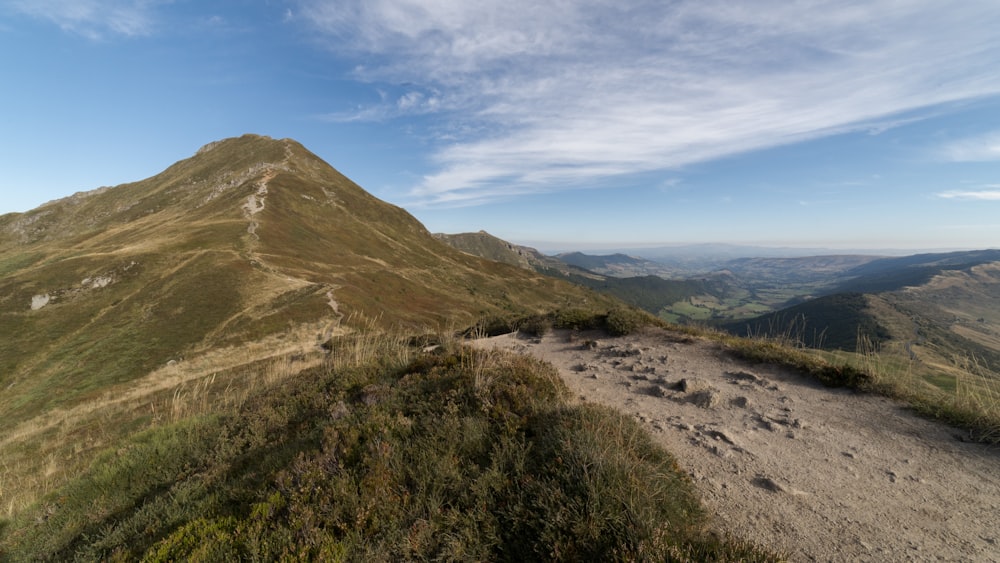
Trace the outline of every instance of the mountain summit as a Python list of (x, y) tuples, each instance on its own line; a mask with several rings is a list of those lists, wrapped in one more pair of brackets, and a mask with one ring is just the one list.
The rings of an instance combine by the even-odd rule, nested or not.
[[(402, 209), (375, 198), (295, 141), (247, 135), (207, 144), (192, 156), (143, 181), (78, 194), (46, 204), (28, 213), (0, 215), (0, 388), (16, 389), (17, 404), (0, 397), (0, 411), (13, 418), (57, 401), (70, 401), (111, 384), (124, 383), (166, 364), (221, 349), (245, 350), (266, 337), (313, 347), (352, 326), (372, 322), (430, 331), (469, 325), (478, 317), (502, 311), (529, 312), (559, 304), (602, 299), (579, 288), (514, 267), (466, 255), (436, 240), (418, 221)], [(255, 360), (253, 352), (233, 353), (241, 361)]]

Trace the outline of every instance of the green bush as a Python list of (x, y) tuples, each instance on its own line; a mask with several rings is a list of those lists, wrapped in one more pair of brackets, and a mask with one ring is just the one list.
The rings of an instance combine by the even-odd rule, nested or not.
[(541, 337), (548, 333), (552, 327), (552, 321), (547, 317), (543, 315), (530, 315), (519, 320), (517, 324), (518, 330), (531, 336)]
[(592, 330), (602, 328), (604, 323), (602, 315), (591, 310), (581, 309), (564, 309), (556, 312), (553, 324), (555, 328), (577, 330)]
[(648, 315), (635, 309), (622, 307), (609, 310), (606, 320), (606, 328), (609, 334), (613, 336), (622, 336), (634, 333), (641, 328), (650, 324), (650, 320)]

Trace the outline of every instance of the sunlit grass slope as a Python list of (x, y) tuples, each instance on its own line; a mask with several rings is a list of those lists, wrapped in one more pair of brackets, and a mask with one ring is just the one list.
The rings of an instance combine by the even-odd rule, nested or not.
[(568, 405), (567, 391), (551, 367), (522, 356), (470, 350), (446, 340), (435, 352), (422, 354), (397, 339), (377, 335), (339, 340), (326, 364), (264, 387), (240, 404), (202, 411), (139, 433), (96, 458), (89, 468), (31, 508), (0, 524), (0, 553), (12, 559), (147, 561), (300, 560), (648, 560), (652, 561), (773, 560), (772, 556), (743, 543), (719, 539), (705, 533), (706, 518), (689, 483), (668, 453), (660, 450), (633, 420), (601, 407)]
[(222, 346), (244, 345), (298, 327), (311, 326), (313, 345), (321, 344), (332, 334), (352, 329), (347, 318), (376, 318), (385, 326), (404, 325), (416, 330), (468, 324), (485, 313), (528, 312), (561, 305), (605, 299), (573, 286), (511, 267), (477, 259), (438, 242), (407, 212), (374, 198), (296, 142), (249, 135), (214, 143), (147, 180), (73, 196), (26, 213), (0, 216), (0, 386), (7, 391), (0, 398), (0, 413), (10, 425), (52, 408), (83, 401), (109, 386), (128, 382), (166, 364)]

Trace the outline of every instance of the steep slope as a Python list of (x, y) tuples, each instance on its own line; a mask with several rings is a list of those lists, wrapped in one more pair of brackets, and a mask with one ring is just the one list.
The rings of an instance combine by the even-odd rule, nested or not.
[(894, 349), (905, 359), (921, 362), (939, 371), (948, 371), (958, 364), (977, 362), (988, 371), (1000, 372), (1000, 263), (998, 250), (985, 250), (942, 254), (927, 254), (898, 258), (879, 259), (850, 270), (853, 278), (837, 285), (832, 293), (761, 317), (723, 325), (726, 330), (741, 335), (790, 336), (808, 346), (854, 351), (858, 337), (862, 336), (887, 349)]
[(439, 239), (464, 252), (491, 260), (507, 263), (548, 275), (554, 276), (613, 297), (653, 314), (661, 314), (665, 308), (676, 302), (700, 296), (715, 298), (724, 296), (732, 287), (720, 276), (715, 276), (711, 279), (685, 280), (669, 280), (653, 275), (638, 275), (630, 277), (622, 277), (595, 272), (563, 261), (567, 257), (580, 263), (621, 272), (623, 265), (630, 264), (640, 269), (654, 263), (622, 255), (608, 256), (590, 256), (579, 253), (565, 254), (556, 258), (545, 256), (533, 248), (515, 245), (481, 231), (477, 233), (467, 233), (454, 235), (436, 234)]
[(470, 324), (477, 316), (500, 311), (530, 311), (601, 298), (572, 285), (503, 264), (488, 262), (456, 251), (434, 239), (419, 222), (403, 210), (376, 199), (294, 141), (249, 135), (206, 145), (195, 155), (144, 181), (78, 194), (26, 213), (0, 216), (0, 388), (8, 390), (0, 399), (0, 412), (8, 422), (23, 419), (58, 404), (74, 403), (170, 363), (229, 346), (235, 363), (257, 359), (236, 350), (267, 337), (289, 337), (313, 348), (338, 332), (372, 319), (382, 324), (429, 331)]
[(855, 351), (860, 335), (875, 343), (887, 341), (891, 334), (881, 323), (870, 302), (873, 297), (858, 293), (841, 293), (821, 297), (788, 307), (776, 312), (745, 320), (728, 322), (719, 326), (730, 333), (743, 337), (763, 336), (782, 339), (809, 347)]
[(545, 255), (533, 248), (514, 244), (494, 236), (484, 231), (473, 233), (463, 233), (455, 234), (435, 233), (435, 237), (449, 245), (463, 252), (483, 258), (549, 274), (556, 273), (563, 275), (569, 275), (573, 274), (596, 278), (600, 277), (584, 269), (566, 263), (556, 258)]

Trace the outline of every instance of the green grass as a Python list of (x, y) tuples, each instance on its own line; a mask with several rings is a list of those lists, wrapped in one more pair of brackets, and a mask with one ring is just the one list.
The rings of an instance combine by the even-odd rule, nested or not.
[(556, 310), (549, 313), (521, 314), (494, 314), (484, 315), (475, 325), (464, 332), (466, 337), (479, 337), (496, 336), (516, 331), (532, 336), (544, 336), (550, 329), (591, 330), (604, 330), (613, 336), (622, 336), (634, 333), (648, 326), (665, 326), (663, 321), (640, 309), (623, 305), (619, 305), (607, 309), (571, 307)]
[(142, 432), (98, 457), (80, 476), (0, 525), (0, 558), (48, 560), (402, 560), (425, 559), (496, 560), (584, 560), (761, 561), (778, 559), (746, 543), (720, 539), (705, 532), (707, 521), (690, 484), (669, 454), (658, 448), (633, 420), (601, 407), (568, 405), (567, 391), (552, 367), (527, 357), (465, 348), (446, 340), (435, 354), (416, 354), (395, 338), (368, 337), (343, 341), (332, 351), (330, 364), (266, 389), (236, 407), (186, 418)]
[(742, 358), (757, 362), (788, 366), (829, 386), (846, 387), (891, 397), (907, 403), (920, 415), (965, 430), (968, 440), (1000, 445), (1000, 377), (987, 366), (973, 358), (932, 367), (918, 364), (902, 356), (900, 352), (885, 349), (863, 335), (859, 337), (855, 352), (806, 349), (784, 338), (742, 338), (715, 332), (699, 332), (692, 327), (691, 331), (720, 341), (733, 353)]

